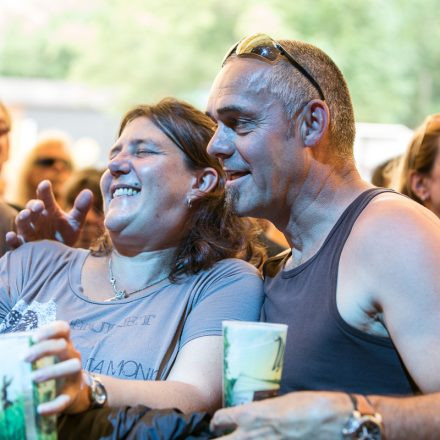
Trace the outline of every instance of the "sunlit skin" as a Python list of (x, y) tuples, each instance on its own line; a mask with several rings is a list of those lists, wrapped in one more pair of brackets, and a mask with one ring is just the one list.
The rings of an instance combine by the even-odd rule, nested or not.
[[(168, 248), (176, 246), (181, 238), (188, 215), (187, 197), (196, 181), (195, 173), (190, 171), (186, 163), (184, 153), (150, 120), (145, 117), (139, 117), (127, 124), (118, 140), (110, 151), (108, 167), (101, 179), (101, 186), (104, 202), (105, 223), (114, 244), (128, 254)], [(134, 189), (137, 194), (113, 197), (114, 190), (125, 187)], [(168, 234), (163, 234), (161, 230), (166, 230)]]
[(247, 215), (267, 218), (280, 224), (279, 212), (293, 201), (294, 195), (292, 179), (301, 179), (304, 174), (306, 155), (301, 148), (295, 146), (295, 130), (288, 130), (292, 122), (287, 119), (284, 108), (275, 97), (264, 90), (258, 93), (250, 91), (249, 82), (257, 67), (261, 69), (271, 69), (260, 61), (250, 60), (235, 60), (225, 66), (214, 82), (206, 112), (217, 122), (218, 127), (208, 147), (208, 152), (219, 158), (228, 174), (227, 191), (234, 193), (234, 209), (240, 215)]

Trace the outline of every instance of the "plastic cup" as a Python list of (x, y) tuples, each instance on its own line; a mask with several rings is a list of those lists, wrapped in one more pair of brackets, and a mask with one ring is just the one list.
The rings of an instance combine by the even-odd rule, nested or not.
[(249, 402), (276, 396), (279, 393), (288, 325), (283, 324), (237, 321), (223, 321), (223, 339), (224, 343), (223, 384), (223, 407), (235, 406)]
[(31, 364), (23, 360), (30, 345), (32, 345), (31, 334), (27, 332), (0, 334), (0, 351), (2, 358), (0, 365), (0, 440), (57, 440), (56, 416), (40, 416), (37, 412), (37, 404), (54, 399), (56, 395), (56, 385), (54, 380), (47, 381), (37, 384), (32, 381), (31, 376), (32, 370), (54, 363), (54, 356), (46, 357)]

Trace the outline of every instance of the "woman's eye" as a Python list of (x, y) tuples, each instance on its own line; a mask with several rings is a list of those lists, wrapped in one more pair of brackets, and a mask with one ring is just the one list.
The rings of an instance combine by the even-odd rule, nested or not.
[(154, 151), (150, 149), (146, 148), (140, 148), (136, 150), (136, 155), (141, 156), (147, 155), (150, 154), (154, 154)]

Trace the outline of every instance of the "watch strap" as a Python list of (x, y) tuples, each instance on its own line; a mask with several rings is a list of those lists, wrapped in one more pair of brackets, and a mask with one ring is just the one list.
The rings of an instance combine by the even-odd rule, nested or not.
[(362, 415), (377, 415), (376, 411), (367, 397), (368, 396), (360, 395), (356, 395), (349, 393), (347, 393), (351, 400), (353, 404), (354, 410), (357, 411)]

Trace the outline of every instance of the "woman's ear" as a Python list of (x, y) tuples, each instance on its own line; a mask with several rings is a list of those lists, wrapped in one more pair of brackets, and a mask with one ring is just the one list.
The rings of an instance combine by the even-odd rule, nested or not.
[(308, 147), (314, 146), (316, 144), (324, 137), (327, 132), (329, 125), (329, 110), (327, 105), (324, 101), (318, 100), (311, 100), (304, 108), (302, 114), (303, 116), (301, 124), (301, 133), (304, 145)]
[(412, 191), (420, 200), (424, 203), (428, 201), (430, 197), (430, 181), (429, 176), (420, 173), (414, 170), (409, 177), (409, 184)]
[(208, 167), (196, 171), (193, 182), (190, 195), (193, 200), (199, 198), (203, 196), (203, 194), (211, 192), (216, 186), (219, 178), (218, 173), (214, 168)]

